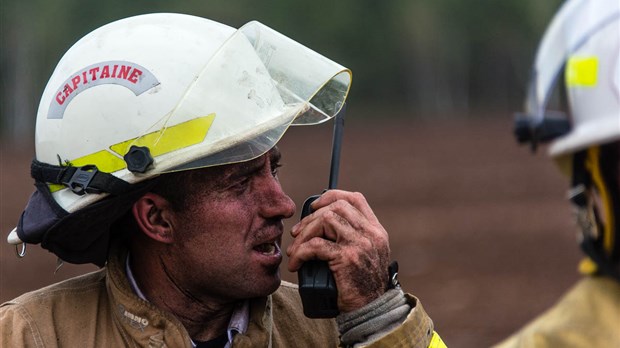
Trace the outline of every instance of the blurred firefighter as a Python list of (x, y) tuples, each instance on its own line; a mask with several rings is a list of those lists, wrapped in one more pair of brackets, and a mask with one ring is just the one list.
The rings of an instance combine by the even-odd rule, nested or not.
[(332, 346), (415, 347), (443, 347), (431, 321), (416, 298), (403, 292), (390, 271), (388, 235), (361, 194), (330, 189), (313, 203), (314, 212), (292, 228), (293, 242), (288, 249), (290, 271), (297, 271), (304, 262), (317, 258), (328, 261), (338, 287), (337, 319), (311, 319), (304, 317), (297, 287), (280, 279), (282, 220), (295, 214), (295, 205), (282, 190), (277, 174), (281, 156), (276, 144), (290, 125), (317, 124), (331, 119), (344, 105), (351, 81), (351, 71), (255, 21), (237, 29), (206, 19), (182, 14), (149, 14), (116, 21), (89, 33), (69, 49), (58, 64), (44, 91), (37, 116), (36, 153), (31, 172), (37, 187), (9, 240), (13, 245), (40, 244), (68, 263), (94, 263), (103, 269), (20, 296), (0, 306), (1, 346), (200, 347), (327, 347)]
[[(498, 347), (620, 347), (620, 2), (616, 0), (569, 0), (563, 4), (551, 22), (538, 48), (525, 114), (517, 118), (516, 134), (521, 142), (530, 142), (534, 148), (540, 142), (552, 141), (549, 151), (560, 167), (571, 179), (570, 198), (575, 208), (579, 229), (579, 243), (586, 256), (579, 265), (580, 272), (585, 275), (557, 304), (502, 343)], [(561, 87), (568, 104), (568, 118), (545, 111), (557, 80), (564, 78)]]

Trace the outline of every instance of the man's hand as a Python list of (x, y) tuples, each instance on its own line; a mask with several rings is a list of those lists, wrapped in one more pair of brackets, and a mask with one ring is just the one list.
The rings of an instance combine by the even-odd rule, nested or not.
[(338, 307), (341, 312), (349, 312), (362, 307), (382, 295), (386, 291), (390, 254), (388, 236), (362, 194), (330, 189), (310, 205), (314, 212), (306, 217), (292, 228), (291, 235), (295, 238), (287, 250), (289, 260), (288, 269), (293, 272), (297, 271), (305, 261), (316, 259), (327, 261), (334, 276), (338, 290)]

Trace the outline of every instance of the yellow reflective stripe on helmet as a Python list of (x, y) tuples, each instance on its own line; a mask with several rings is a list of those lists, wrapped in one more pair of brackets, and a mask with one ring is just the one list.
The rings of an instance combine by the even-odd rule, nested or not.
[(95, 153), (78, 158), (70, 161), (71, 166), (77, 167), (81, 167), (87, 165), (96, 165), (98, 170), (104, 172), (108, 173), (112, 173), (122, 169), (126, 167), (126, 163), (123, 159), (118, 157), (106, 150), (102, 150)]
[(440, 337), (435, 330), (434, 332), (433, 330), (433, 335), (430, 342), (428, 346), (428, 348), (447, 348), (447, 347)]
[(67, 188), (65, 185), (59, 184), (48, 184), (48, 187), (51, 193), (62, 190), (62, 189)]
[(593, 87), (597, 85), (598, 77), (598, 57), (570, 57), (566, 64), (565, 77), (566, 85), (569, 87)]
[(123, 157), (132, 145), (148, 147), (152, 156), (155, 157), (164, 154), (199, 143), (203, 141), (215, 117), (214, 113), (188, 121), (150, 133), (111, 146), (110, 149)]
[[(98, 170), (107, 173), (113, 173), (119, 170), (126, 168), (126, 163), (122, 157), (124, 156), (132, 145), (148, 147), (153, 157), (167, 153), (202, 142), (210, 128), (215, 117), (214, 113), (188, 121), (157, 131), (110, 146), (110, 149), (121, 156), (121, 158), (106, 150), (102, 150), (70, 161), (71, 165), (77, 167), (88, 165), (96, 165)], [(66, 186), (59, 184), (47, 184), (52, 193), (66, 188)]]

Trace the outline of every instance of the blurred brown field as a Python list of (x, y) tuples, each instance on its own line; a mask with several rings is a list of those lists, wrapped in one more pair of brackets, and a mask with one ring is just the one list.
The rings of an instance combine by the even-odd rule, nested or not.
[[(404, 118), (385, 124), (370, 119), (356, 120), (350, 115), (345, 128), (340, 179), (340, 188), (363, 192), (390, 236), (392, 255), (400, 264), (399, 276), (404, 289), (419, 297), (445, 342), (452, 347), (486, 347), (508, 335), (549, 306), (577, 279), (576, 266), (580, 256), (575, 240), (575, 231), (569, 203), (564, 199), (567, 182), (542, 150), (533, 156), (527, 148), (517, 146), (511, 134), (511, 119), (505, 115), (463, 119), (411, 120)], [(299, 207), (307, 196), (321, 192), (327, 184), (331, 139), (331, 125), (290, 129), (280, 143), (284, 165), (280, 172), (282, 184)], [(54, 256), (37, 246), (28, 246), (26, 258), (18, 259), (12, 246), (2, 242), (0, 246), (0, 301), (6, 301), (22, 293), (96, 268), (91, 265), (64, 265), (55, 274), (56, 260)], [(28, 172), (33, 148), (10, 143), (0, 143), (0, 229), (3, 239), (14, 226), (33, 188)], [(296, 276), (282, 267), (283, 279), (295, 281)], [(286, 223), (286, 233), (299, 218), (298, 214)], [(290, 241), (286, 235), (284, 245)]]

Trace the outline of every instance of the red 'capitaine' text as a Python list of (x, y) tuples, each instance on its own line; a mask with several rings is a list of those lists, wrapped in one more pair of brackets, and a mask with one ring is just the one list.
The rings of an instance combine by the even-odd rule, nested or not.
[(143, 73), (141, 70), (134, 66), (118, 64), (106, 64), (104, 65), (91, 67), (71, 77), (70, 82), (66, 83), (63, 89), (58, 92), (56, 96), (56, 100), (59, 105), (62, 105), (72, 93), (78, 89), (78, 87), (94, 82), (105, 83), (105, 81), (97, 81), (99, 80), (112, 79), (117, 80), (121, 79), (129, 82), (132, 84), (136, 84)]

